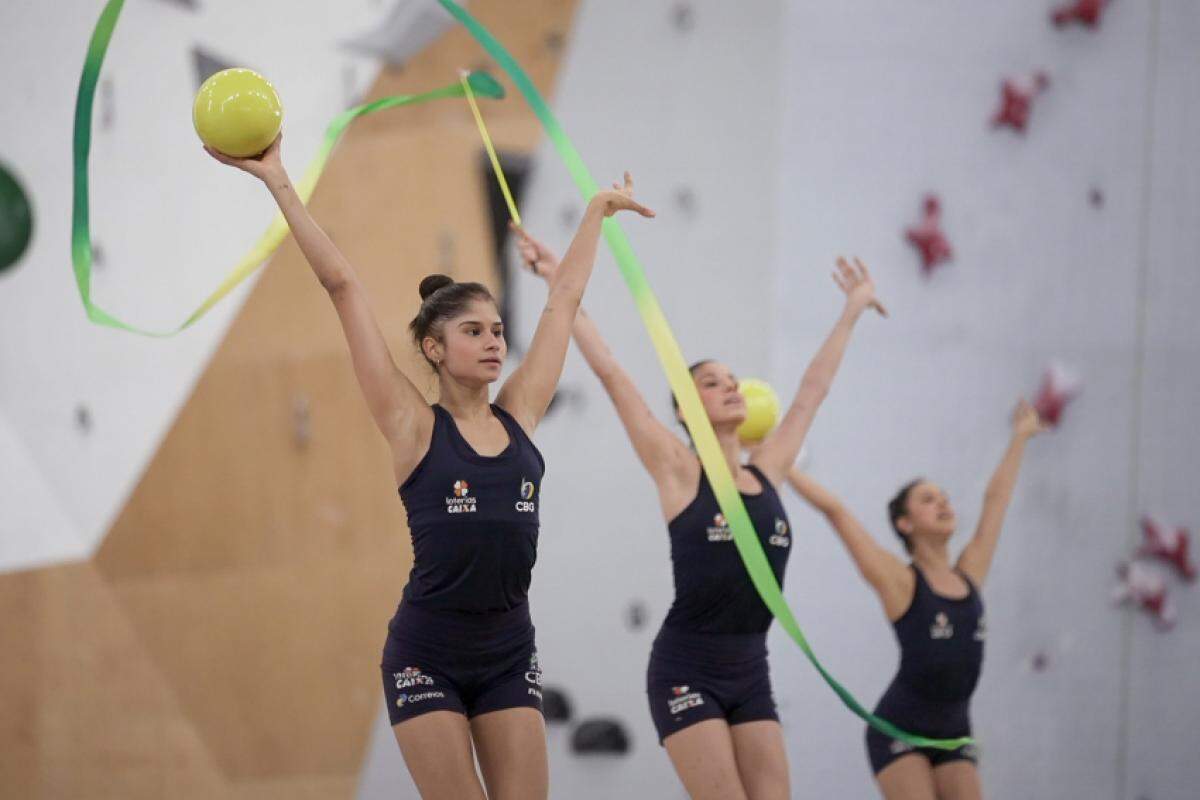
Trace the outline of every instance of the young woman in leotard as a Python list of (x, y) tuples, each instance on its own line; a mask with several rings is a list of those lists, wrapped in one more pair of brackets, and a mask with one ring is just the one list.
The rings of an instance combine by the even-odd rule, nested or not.
[[(553, 283), (527, 355), (490, 403), (489, 386), (499, 378), (507, 350), (497, 306), (485, 287), (434, 274), (420, 282), (421, 308), (410, 326), (415, 343), (438, 377), (439, 402), (431, 406), (395, 364), (369, 304), (367, 292), (351, 266), (307, 212), (280, 161), (279, 139), (259, 157), (238, 160), (210, 151), (216, 159), (260, 178), (274, 196), (297, 242), (339, 315), (359, 385), (375, 422), (391, 448), (393, 473), (407, 512), (415, 559), (402, 602), (390, 623), (381, 666), (385, 695), (397, 742), (418, 790), (426, 800), (485, 800), (517, 800), (548, 797), (548, 770), (540, 687), (541, 677), (526, 595), (536, 554), (542, 459), (530, 438), (551, 400), (560, 375), (575, 315), (593, 266), (602, 220), (623, 209), (654, 216), (632, 198), (632, 181), (594, 195)], [(475, 772), (477, 755), (483, 781)]]
[[(843, 542), (865, 580), (875, 589), (901, 648), (900, 669), (873, 712), (906, 731), (932, 738), (957, 738), (971, 735), (969, 703), (981, 670), (986, 629), (980, 591), (988, 574), (1028, 439), (1043, 430), (1036, 411), (1022, 399), (1014, 412), (1010, 444), (987, 486), (981, 515), (973, 536), (953, 563), (947, 545), (956, 529), (957, 518), (943, 489), (921, 478), (907, 483), (888, 504), (889, 519), (910, 557), (908, 565), (880, 545), (836, 496), (795, 467), (788, 473), (789, 483), (825, 517)], [(952, 751), (912, 747), (868, 727), (866, 734), (867, 754), (880, 791), (887, 800), (976, 800), (982, 796), (975, 747), (968, 745)]]
[[(573, 331), (576, 344), (610, 396), (638, 456), (655, 483), (670, 536), (676, 597), (652, 649), (647, 678), (648, 701), (656, 730), (686, 790), (694, 800), (761, 800), (790, 797), (787, 759), (767, 666), (766, 635), (772, 616), (753, 587), (696, 453), (657, 419), (633, 381), (608, 348), (593, 321), (580, 308)], [(804, 374), (797, 393), (778, 427), (758, 446), (747, 464), (736, 431), (746, 416), (746, 405), (731, 370), (717, 361), (701, 361), (690, 369), (698, 391), (777, 580), (781, 582), (793, 535), (776, 489), (796, 458), (812, 420), (831, 385), (856, 322), (867, 307), (879, 307), (866, 267), (839, 260), (835, 279), (847, 297), (842, 315)], [(519, 230), (521, 254), (534, 272), (553, 284), (561, 267), (549, 249)]]

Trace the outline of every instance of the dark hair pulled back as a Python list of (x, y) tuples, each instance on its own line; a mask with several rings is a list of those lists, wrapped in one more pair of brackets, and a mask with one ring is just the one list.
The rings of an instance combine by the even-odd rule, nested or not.
[(897, 525), (897, 521), (907, 514), (907, 505), (909, 497), (913, 489), (925, 480), (921, 478), (917, 478), (905, 484), (888, 503), (888, 513), (890, 522), (895, 533), (901, 540), (907, 552), (912, 552), (913, 548), (910, 536), (902, 532)]
[(436, 370), (437, 364), (430, 360), (423, 349), (422, 342), (429, 335), (441, 342), (444, 322), (464, 312), (473, 300), (485, 300), (495, 303), (493, 296), (485, 286), (477, 282), (458, 282), (445, 274), (431, 274), (422, 279), (418, 289), (422, 302), (417, 314), (408, 326), (416, 346), (428, 363)]

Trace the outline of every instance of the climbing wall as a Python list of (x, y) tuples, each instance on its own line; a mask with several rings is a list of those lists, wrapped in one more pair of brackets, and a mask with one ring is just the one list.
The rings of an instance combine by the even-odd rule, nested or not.
[[(978, 517), (983, 488), (1006, 443), (1008, 412), (1018, 394), (1034, 395), (1048, 366), (1058, 361), (1078, 376), (1083, 390), (1067, 406), (1055, 431), (1031, 442), (988, 585), (988, 652), (972, 715), (983, 749), (982, 774), (989, 797), (1186, 798), (1200, 778), (1187, 734), (1200, 699), (1187, 667), (1198, 655), (1195, 590), (1163, 570), (1179, 615), (1175, 630), (1161, 632), (1149, 617), (1110, 604), (1118, 564), (1139, 545), (1138, 517), (1151, 510), (1173, 523), (1196, 525), (1196, 443), (1184, 418), (1200, 396), (1186, 366), (1196, 357), (1194, 257), (1197, 169), (1185, 143), (1195, 139), (1194, 43), (1200, 17), (1185, 3), (1110, 4), (1097, 27), (1052, 25), (1048, 3), (903, 5), (856, 1), (848, 4), (792, 3), (785, 28), (783, 148), (780, 157), (779, 228), (772, 379), (782, 386), (795, 378), (835, 315), (826, 267), (833, 253), (858, 253), (872, 266), (893, 319), (865, 319), (811, 437), (813, 473), (845, 498), (876, 536), (900, 551), (887, 523), (884, 504), (904, 481), (922, 474), (946, 487), (961, 517), (955, 547), (963, 545)], [(874, 704), (895, 671), (896, 646), (874, 598), (825, 524), (793, 498), (797, 546), (788, 594), (825, 663), (868, 704)], [(793, 770), (815, 795), (872, 796), (859, 722), (843, 710), (782, 637), (776, 637), (774, 668), (796, 677), (782, 685)], [(919, 249), (906, 239), (929, 193), (937, 195), (951, 258), (926, 272)], [(1023, 132), (1007, 121), (1001, 84), (1034, 87), (1038, 71), (1047, 78), (1026, 109)]]

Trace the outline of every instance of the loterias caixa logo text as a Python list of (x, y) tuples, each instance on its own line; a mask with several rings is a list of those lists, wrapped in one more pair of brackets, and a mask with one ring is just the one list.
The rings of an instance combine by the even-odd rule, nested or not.
[(446, 497), (447, 512), (452, 514), (459, 513), (476, 513), (476, 499), (470, 495), (470, 487), (466, 480), (456, 480), (452, 486), (453, 497)]

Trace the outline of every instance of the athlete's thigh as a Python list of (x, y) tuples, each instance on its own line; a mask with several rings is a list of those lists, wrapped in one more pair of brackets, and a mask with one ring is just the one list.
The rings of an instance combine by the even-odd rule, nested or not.
[(976, 764), (966, 758), (942, 763), (932, 769), (939, 800), (982, 800), (982, 788)]
[(730, 728), (739, 774), (749, 800), (787, 800), (790, 796), (789, 771), (785, 744), (780, 723), (773, 720), (760, 720), (733, 725)]
[(679, 776), (692, 800), (748, 800), (739, 775), (730, 728), (723, 719), (708, 719), (689, 726), (666, 737), (663, 743)]
[(471, 731), (465, 716), (458, 712), (439, 710), (425, 713), (394, 725), (393, 729), (404, 760), (423, 800), (485, 800), (485, 794), (477, 776), (472, 752)]
[(470, 724), (480, 765), (490, 800), (535, 800), (548, 797), (549, 779), (545, 724), (542, 714), (536, 708), (518, 707), (481, 714), (472, 718)]
[(883, 795), (886, 800), (938, 800), (932, 769), (927, 758), (919, 753), (908, 753), (891, 762), (874, 777)]

